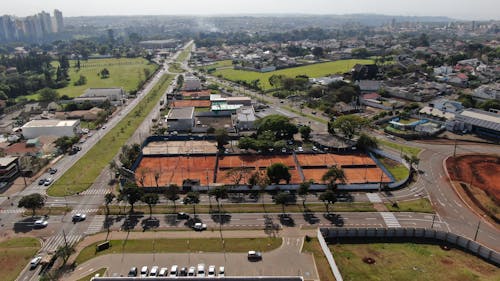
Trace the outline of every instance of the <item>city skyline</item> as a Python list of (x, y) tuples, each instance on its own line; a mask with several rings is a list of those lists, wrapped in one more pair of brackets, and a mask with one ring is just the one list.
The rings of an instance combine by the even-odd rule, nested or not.
[[(240, 0), (215, 0), (211, 1), (195, 0), (174, 1), (146, 0), (141, 2), (126, 0), (122, 1), (114, 0), (106, 1), (88, 0), (84, 6), (76, 5), (72, 2), (57, 0), (38, 1), (34, 0), (20, 0), (15, 2), (3, 3), (3, 13), (20, 17), (25, 17), (43, 10), (52, 10), (56, 9), (64, 11), (65, 17), (84, 16), (125, 15), (221, 15), (244, 14), (352, 14), (358, 13), (391, 15), (396, 16), (445, 16), (453, 19), (472, 20), (499, 20), (500, 2), (494, 0), (460, 1), (446, 0), (437, 2), (429, 0), (407, 2), (403, 5), (398, 0), (360, 0), (355, 2), (347, 1), (315, 0), (306, 2), (295, 0), (282, 1), (274, 0), (254, 0), (250, 7)], [(99, 7), (98, 11), (94, 7)]]

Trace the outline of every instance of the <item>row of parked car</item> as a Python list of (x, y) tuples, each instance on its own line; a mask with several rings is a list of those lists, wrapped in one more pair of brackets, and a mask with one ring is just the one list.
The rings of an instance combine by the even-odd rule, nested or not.
[(170, 268), (166, 267), (152, 266), (150, 270), (147, 266), (142, 266), (139, 272), (137, 267), (133, 267), (129, 270), (128, 277), (137, 277), (139, 273), (141, 277), (200, 277), (225, 277), (225, 270), (224, 266), (220, 266), (217, 271), (215, 265), (210, 265), (206, 272), (204, 264), (198, 264), (197, 267), (193, 266), (189, 267), (190, 268), (185, 267), (179, 268), (178, 265), (172, 265)]

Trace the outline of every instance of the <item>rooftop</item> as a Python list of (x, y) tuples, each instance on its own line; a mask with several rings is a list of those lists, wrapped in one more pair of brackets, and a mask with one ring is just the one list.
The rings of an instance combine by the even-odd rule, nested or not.
[(172, 108), (169, 112), (167, 118), (168, 119), (192, 119), (194, 116), (194, 107), (183, 107), (179, 108)]
[(491, 129), (493, 130), (500, 131), (500, 115), (492, 112), (489, 112), (477, 109), (466, 109), (457, 115), (457, 119), (461, 120), (467, 123), (469, 123), (475, 126)]
[(50, 120), (32, 120), (23, 125), (22, 128), (26, 128), (45, 127), (61, 127), (74, 126), (80, 122), (79, 120), (58, 120), (52, 119)]
[(10, 164), (18, 159), (18, 157), (0, 157), (0, 166), (4, 167), (10, 165)]
[(123, 95), (124, 92), (122, 88), (89, 88), (79, 97), (100, 97), (114, 95)]

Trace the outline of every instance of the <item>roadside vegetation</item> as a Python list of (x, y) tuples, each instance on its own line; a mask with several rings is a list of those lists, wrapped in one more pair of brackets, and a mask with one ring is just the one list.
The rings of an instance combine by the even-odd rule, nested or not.
[(88, 281), (92, 279), (96, 274), (99, 274), (99, 276), (103, 277), (105, 272), (108, 270), (106, 268), (102, 268), (98, 270), (91, 273), (86, 276), (83, 277), (76, 281)]
[[(478, 280), (491, 281), (500, 279), (500, 271), (494, 266), (474, 256), (453, 248), (447, 252), (436, 245), (430, 245), (410, 243), (374, 243), (372, 244), (333, 244), (329, 246), (342, 275), (345, 280), (373, 280), (402, 281), (437, 280), (446, 281), (459, 280), (466, 281)], [(363, 262), (364, 258), (374, 258), (374, 263), (370, 264)]]
[(90, 187), (93, 182), (133, 134), (149, 113), (159, 101), (161, 97), (173, 80), (173, 75), (164, 75), (157, 84), (141, 102), (95, 145), (57, 181), (46, 191), (49, 196), (63, 196), (75, 194), (83, 191)]
[(0, 265), (2, 269), (2, 280), (9, 281), (16, 280), (18, 276), (23, 269), (26, 265), (34, 256), (39, 249), (41, 245), (38, 239), (34, 238), (22, 237), (24, 238), (16, 238), (10, 239), (0, 243)]
[(403, 180), (409, 176), (409, 170), (402, 164), (396, 161), (386, 158), (379, 157), (378, 159), (382, 164), (391, 174), (397, 182), (398, 181)]
[(205, 239), (195, 238), (193, 239), (157, 239), (119, 240), (110, 240), (110, 248), (102, 251), (96, 252), (96, 245), (102, 242), (97, 242), (86, 247), (80, 252), (76, 259), (76, 263), (79, 264), (101, 255), (120, 253), (150, 253), (154, 252), (159, 253), (177, 253), (200, 252), (238, 252), (243, 253), (251, 250), (255, 250), (263, 252), (274, 250), (281, 246), (282, 242), (282, 238), (225, 238), (223, 244), (221, 239), (217, 238), (207, 238)]
[(421, 151), (422, 149), (415, 147), (408, 146), (392, 142), (380, 139), (378, 139), (379, 144), (393, 149), (401, 152), (404, 154), (409, 154), (407, 155), (418, 157), (418, 155)]
[(398, 201), (397, 204), (387, 203), (385, 203), (385, 204), (389, 211), (394, 212), (412, 212), (429, 213), (433, 213), (435, 212), (430, 201), (426, 198), (420, 198), (420, 199), (405, 201)]

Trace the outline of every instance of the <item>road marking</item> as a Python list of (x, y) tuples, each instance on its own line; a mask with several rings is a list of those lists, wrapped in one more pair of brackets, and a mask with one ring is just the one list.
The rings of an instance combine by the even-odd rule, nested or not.
[(376, 220), (378, 218), (365, 218), (365, 220)]
[(464, 206), (455, 200), (453, 200), (455, 204), (461, 208)]
[(105, 216), (95, 216), (85, 232), (85, 234), (94, 234), (98, 232), (103, 228), (105, 219)]
[[(59, 234), (55, 236), (51, 236), (47, 241), (46, 240), (42, 248), (42, 251), (48, 252), (52, 252), (56, 251), (59, 247), (65, 244), (65, 239), (63, 234)], [(70, 245), (77, 242), (83, 236), (79, 235), (66, 235), (66, 240), (68, 244), (69, 245)]]
[(368, 193), (366, 194), (368, 198), (371, 203), (382, 203), (382, 201), (378, 194), (374, 193)]
[(23, 213), (26, 211), (23, 209), (2, 209), (1, 211), (0, 209), (0, 213), (8, 214)]
[(387, 227), (401, 227), (397, 219), (392, 212), (379, 212), (383, 219)]
[(444, 207), (446, 206), (443, 202), (438, 199), (437, 198), (438, 203)]

